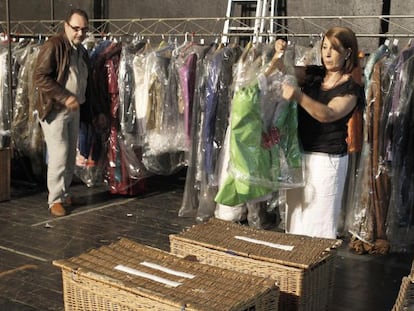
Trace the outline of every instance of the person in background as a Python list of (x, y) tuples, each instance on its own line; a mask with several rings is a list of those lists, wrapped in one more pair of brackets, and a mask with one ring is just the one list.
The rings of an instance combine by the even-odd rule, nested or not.
[(333, 27), (326, 32), (321, 45), (322, 67), (310, 66), (297, 69), (299, 87), (286, 83), (282, 84), (282, 96), (287, 100), (296, 101), (298, 105), (298, 128), (299, 136), (303, 149), (303, 155), (305, 170), (305, 184), (303, 188), (292, 189), (287, 191), (287, 206), (286, 233), (298, 234), (324, 238), (337, 238), (337, 228), (341, 209), (348, 164), (347, 143), (347, 124), (356, 107), (364, 105), (365, 100), (362, 86), (353, 79), (352, 74), (355, 68), (359, 65), (357, 40), (355, 34), (351, 29), (344, 27)]
[[(90, 99), (93, 93), (88, 82), (90, 75), (89, 58), (86, 50), (81, 44), (85, 37), (88, 30), (88, 16), (85, 11), (78, 9), (72, 9), (64, 23), (64, 31), (48, 39), (40, 49), (33, 77), (35, 92), (34, 106), (37, 111), (47, 148), (47, 180), (49, 209), (51, 214), (58, 217), (66, 215), (68, 207), (73, 204), (75, 199), (71, 197), (69, 190), (74, 175), (80, 119), (92, 122), (92, 118), (99, 113), (99, 107), (93, 106), (94, 101)], [(99, 114), (99, 123), (104, 122), (103, 115)]]

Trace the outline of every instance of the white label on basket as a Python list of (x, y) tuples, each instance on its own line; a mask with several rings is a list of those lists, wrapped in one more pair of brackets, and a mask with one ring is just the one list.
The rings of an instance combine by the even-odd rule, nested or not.
[(141, 262), (140, 264), (153, 269), (157, 270), (162, 271), (169, 274), (186, 278), (191, 279), (192, 279), (196, 276), (191, 274), (179, 271), (173, 270), (157, 264), (149, 262), (143, 261), (145, 262)]
[(280, 249), (288, 251), (292, 251), (294, 248), (294, 246), (278, 244), (260, 240), (250, 238), (242, 236), (235, 236), (235, 238), (241, 240), (252, 243), (259, 244), (267, 246), (274, 248)]
[(177, 287), (181, 285), (182, 285), (182, 283), (173, 281), (144, 272), (135, 269), (122, 265), (116, 265), (114, 269), (131, 274), (137, 276), (152, 280), (172, 287)]

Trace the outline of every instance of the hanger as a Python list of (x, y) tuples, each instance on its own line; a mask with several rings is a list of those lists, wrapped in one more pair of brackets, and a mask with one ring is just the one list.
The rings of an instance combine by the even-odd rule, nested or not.
[(246, 59), (249, 52), (253, 45), (251, 39), (246, 45), (244, 48), (242, 53), (240, 57), (240, 58), (243, 63)]
[(161, 36), (161, 40), (158, 46), (158, 49), (160, 49), (166, 46), (167, 44), (166, 40), (165, 42), (165, 37), (163, 33)]

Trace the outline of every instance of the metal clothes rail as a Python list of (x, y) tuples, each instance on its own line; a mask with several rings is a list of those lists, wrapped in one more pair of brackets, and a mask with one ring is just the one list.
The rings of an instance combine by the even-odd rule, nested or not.
[[(410, 37), (414, 35), (414, 15), (363, 15), (359, 16), (291, 16), (261, 17), (261, 19), (272, 20), (274, 33), (261, 33), (257, 35), (269, 37), (277, 35), (300, 37), (318, 36), (328, 28), (334, 25), (341, 25), (351, 27), (358, 37), (378, 38), (383, 37)], [(223, 26), (225, 21), (229, 21), (232, 25), (246, 26), (258, 17), (222, 17), (200, 18), (190, 17), (188, 18), (150, 18), (128, 19), (90, 19), (91, 31), (94, 35), (108, 35), (119, 36), (137, 34), (144, 37), (165, 36), (183, 36), (189, 33), (201, 37), (220, 36), (225, 35), (233, 37), (246, 35), (246, 33), (233, 33), (223, 34)], [(35, 36), (40, 34), (46, 36), (53, 35), (61, 29), (62, 21), (58, 20), (23, 20), (19, 21), (10, 21), (10, 35)], [(389, 24), (389, 33), (380, 33), (380, 24), (384, 22)], [(0, 32), (8, 33), (7, 21), (0, 21)]]

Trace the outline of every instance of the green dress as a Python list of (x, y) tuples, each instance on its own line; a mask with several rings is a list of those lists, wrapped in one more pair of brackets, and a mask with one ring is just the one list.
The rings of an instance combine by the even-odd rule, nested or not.
[[(227, 177), (221, 185), (215, 198), (216, 203), (233, 206), (262, 198), (281, 188), (288, 188), (293, 179), (292, 185), (297, 183), (298, 171), (301, 179), (302, 161), (297, 132), (297, 108), (296, 103), (284, 103), (283, 109), (277, 109), (277, 114), (273, 119), (273, 123), (270, 128), (266, 128), (262, 119), (261, 104), (261, 92), (258, 83), (239, 89), (234, 95), (232, 103), (230, 126), (230, 158)], [(283, 103), (271, 103), (277, 105)]]

